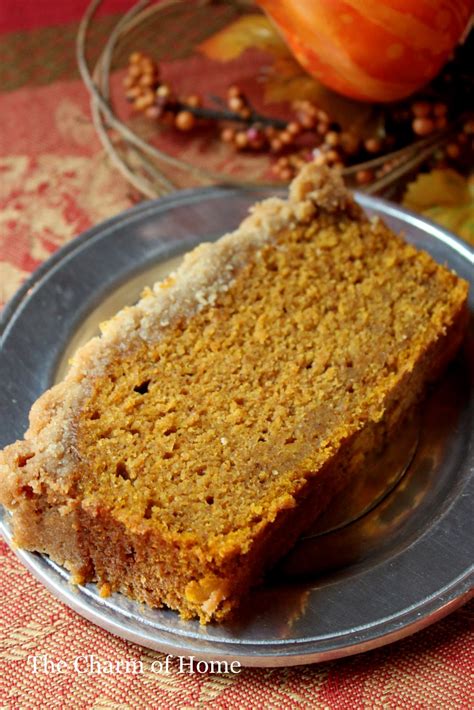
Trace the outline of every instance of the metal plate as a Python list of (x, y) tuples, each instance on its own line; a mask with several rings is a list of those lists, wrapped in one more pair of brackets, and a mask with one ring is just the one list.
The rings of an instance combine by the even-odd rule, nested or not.
[[(343, 525), (345, 512), (330, 533), (331, 521), (300, 540), (288, 557), (269, 575), (264, 585), (253, 591), (233, 623), (203, 627), (196, 622), (185, 622), (170, 610), (153, 610), (116, 594), (106, 599), (99, 598), (95, 585), (72, 587), (64, 570), (42, 555), (15, 550), (21, 561), (60, 599), (87, 618), (115, 634), (154, 649), (199, 658), (238, 660), (246, 666), (283, 666), (330, 659), (373, 648), (406, 635), (440, 618), (471, 596), (473, 573), (473, 462), (472, 386), (474, 365), (472, 328), (460, 355), (426, 401), (415, 429), (405, 431), (380, 467), (394, 472), (350, 518), (355, 522)], [(94, 228), (68, 244), (35, 273), (4, 310), (0, 356), (0, 414), (0, 447), (24, 435), (31, 403), (64, 372), (69, 353), (97, 331), (97, 324), (126, 303), (133, 303), (145, 285), (164, 275), (184, 252), (203, 240), (210, 240), (237, 226), (251, 204), (271, 193), (266, 189), (211, 188), (177, 193), (160, 201), (144, 203)], [(473, 252), (467, 245), (433, 224), (381, 200), (359, 195), (358, 200), (368, 212), (382, 216), (396, 231), (403, 231), (407, 239), (473, 283)], [(5, 539), (11, 543), (7, 513), (0, 524)]]

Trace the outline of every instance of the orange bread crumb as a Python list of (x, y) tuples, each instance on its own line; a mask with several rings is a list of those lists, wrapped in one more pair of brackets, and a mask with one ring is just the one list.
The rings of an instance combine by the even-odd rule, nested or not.
[(383, 443), (457, 350), (465, 330), (467, 287), (457, 276), (392, 233), (381, 221), (367, 221), (336, 175), (311, 165), (293, 183), (288, 201), (273, 199), (262, 202), (236, 232), (190, 253), (176, 274), (147, 292), (136, 306), (125, 309), (103, 326), (103, 333), (78, 351), (66, 380), (44, 394), (32, 409), (29, 432), (0, 455), (0, 499), (12, 512), (16, 544), (46, 553), (82, 579), (99, 581), (103, 594), (117, 590), (154, 606), (165, 605), (204, 622), (224, 619), (264, 570), (286, 551), (338, 491), (357, 474), (367, 455)]

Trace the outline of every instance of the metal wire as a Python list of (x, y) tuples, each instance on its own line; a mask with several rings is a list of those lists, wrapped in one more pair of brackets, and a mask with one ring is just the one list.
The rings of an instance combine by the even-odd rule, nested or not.
[[(133, 186), (147, 197), (160, 196), (176, 189), (176, 184), (158, 167), (164, 165), (191, 176), (201, 184), (212, 182), (243, 185), (248, 183), (239, 178), (234, 178), (191, 165), (158, 149), (140, 137), (115, 115), (110, 102), (110, 78), (113, 55), (123, 37), (154, 15), (176, 5), (183, 4), (183, 0), (162, 0), (157, 4), (151, 0), (138, 0), (120, 19), (110, 34), (91, 73), (87, 59), (87, 40), (91, 23), (103, 0), (91, 0), (80, 23), (76, 43), (77, 62), (82, 79), (90, 94), (92, 119), (98, 135), (110, 160)], [(367, 193), (380, 194), (390, 189), (404, 176), (428, 158), (449, 138), (453, 129), (452, 125), (446, 131), (419, 141), (399, 150), (344, 169), (342, 174), (347, 178), (351, 178), (360, 170), (376, 171), (388, 161), (394, 161), (393, 170), (375, 180), (364, 188)], [(127, 147), (136, 165), (132, 166), (123, 153), (119, 151), (110, 136), (111, 129), (115, 131)], [(208, 0), (196, 0), (195, 5), (200, 6), (208, 4)], [(259, 185), (269, 185), (268, 181), (259, 181)]]
[[(216, 182), (225, 182), (229, 184), (245, 184), (239, 179), (226, 177), (224, 181), (222, 175), (209, 170), (195, 167), (156, 148), (145, 141), (115, 116), (110, 105), (102, 93), (102, 87), (97, 84), (92, 76), (100, 76), (95, 72), (100, 70), (100, 66), (103, 59), (103, 51), (92, 74), (89, 68), (86, 56), (87, 37), (90, 24), (102, 0), (92, 0), (85, 13), (80, 23), (76, 42), (76, 53), (79, 70), (82, 78), (92, 97), (93, 101), (98, 107), (97, 123), (102, 120), (105, 124), (98, 134), (112, 159), (114, 148), (110, 141), (104, 142), (104, 136), (108, 128), (114, 128), (122, 138), (140, 151), (160, 162), (193, 176), (201, 183)], [(147, 18), (152, 12), (162, 11), (166, 8), (179, 4), (183, 0), (163, 0), (157, 5), (147, 8), (150, 0), (140, 0), (126, 14), (119, 22), (120, 28), (116, 28), (109, 39), (107, 50), (110, 56), (118, 40), (130, 28), (129, 19), (135, 27), (143, 20), (140, 11), (145, 10)], [(175, 185), (158, 169), (148, 163), (153, 171), (154, 178), (168, 191), (176, 189)], [(113, 156), (114, 163), (125, 173), (129, 174), (130, 168), (124, 165), (122, 159), (117, 156)], [(135, 180), (135, 185), (139, 188), (140, 180)], [(208, 4), (206, 0), (198, 4)], [(138, 157), (139, 162), (143, 162), (143, 158)], [(110, 57), (108, 61), (110, 67)]]
[[(88, 7), (81, 21), (77, 37), (76, 49), (78, 66), (83, 80), (91, 95), (91, 112), (94, 125), (100, 139), (110, 159), (118, 169), (131, 184), (143, 194), (149, 197), (159, 196), (175, 189), (175, 185), (163, 175), (153, 170), (153, 184), (146, 181), (131, 168), (127, 164), (117, 151), (110, 138), (107, 128), (111, 126), (115, 127), (125, 140), (133, 144), (136, 137), (127, 127), (116, 119), (109, 106), (107, 99), (100, 94), (96, 83), (96, 73), (100, 65), (100, 59), (92, 76), (90, 72), (86, 57), (86, 43), (89, 26), (102, 0), (93, 0)], [(126, 22), (148, 4), (148, 0), (141, 0), (124, 15), (112, 35), (117, 37)]]

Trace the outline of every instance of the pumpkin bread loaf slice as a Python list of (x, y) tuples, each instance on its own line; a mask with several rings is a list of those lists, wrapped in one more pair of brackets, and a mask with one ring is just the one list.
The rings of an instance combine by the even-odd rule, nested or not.
[(459, 348), (467, 323), (467, 283), (394, 234), (378, 219), (367, 220), (336, 174), (309, 164), (292, 183), (288, 200), (270, 199), (255, 206), (240, 228), (213, 244), (203, 244), (188, 255), (176, 273), (144, 294), (136, 306), (124, 309), (102, 326), (102, 334), (78, 350), (65, 381), (46, 392), (33, 406), (26, 436), (0, 453), (0, 500), (11, 512), (16, 545), (45, 553), (71, 571), (76, 582), (96, 580), (104, 592), (117, 591), (156, 607), (164, 605), (205, 622), (224, 619), (265, 569), (281, 556), (364, 464), (366, 456), (382, 445)]

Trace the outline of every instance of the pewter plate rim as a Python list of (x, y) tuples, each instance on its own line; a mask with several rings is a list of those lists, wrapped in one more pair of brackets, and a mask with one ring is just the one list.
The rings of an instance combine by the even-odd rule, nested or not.
[[(182, 622), (181, 627), (173, 625), (158, 628), (140, 615), (137, 604), (130, 613), (123, 609), (117, 610), (112, 600), (98, 600), (94, 585), (74, 588), (69, 584), (66, 573), (44, 556), (15, 549), (17, 556), (48, 589), (69, 606), (90, 620), (117, 635), (145, 646), (173, 654), (193, 655), (197, 658), (237, 660), (247, 666), (282, 666), (321, 661), (348, 655), (379, 646), (412, 633), (440, 618), (467, 600), (472, 594), (473, 566), (468, 564), (463, 571), (434, 593), (396, 614), (381, 616), (375, 608), (373, 621), (362, 624), (353, 623), (339, 633), (311, 634), (310, 629), (304, 638), (282, 639), (236, 637), (231, 634), (217, 639), (202, 638), (198, 630), (187, 628), (187, 622)], [(24, 305), (35, 299), (39, 286), (48, 286), (48, 279), (79, 253), (88, 249), (95, 239), (101, 239), (107, 248), (113, 246), (113, 236), (116, 231), (126, 230), (128, 225), (147, 215), (158, 219), (169, 210), (184, 208), (208, 200), (226, 201), (241, 198), (251, 204), (258, 198), (276, 194), (274, 189), (213, 187), (181, 191), (163, 199), (143, 203), (92, 228), (59, 250), (29, 278), (5, 308), (0, 321), (2, 344), (6, 342)], [(400, 207), (379, 199), (358, 194), (357, 199), (363, 207), (386, 218), (392, 217), (425, 233), (428, 239), (442, 243), (448, 253), (473, 267), (474, 250), (446, 230)], [(456, 517), (462, 516), (467, 526), (466, 509), (458, 510), (458, 504), (473, 488), (471, 478), (457, 495), (449, 509), (433, 526), (448, 522), (460, 524)], [(11, 545), (8, 517), (5, 513), (0, 523), (0, 529), (7, 542)], [(474, 459), (471, 441), (468, 465), (472, 473)], [(403, 551), (405, 555), (416, 554), (416, 544)], [(71, 332), (78, 326), (76, 322), (71, 324)], [(229, 229), (237, 225), (229, 223)]]

